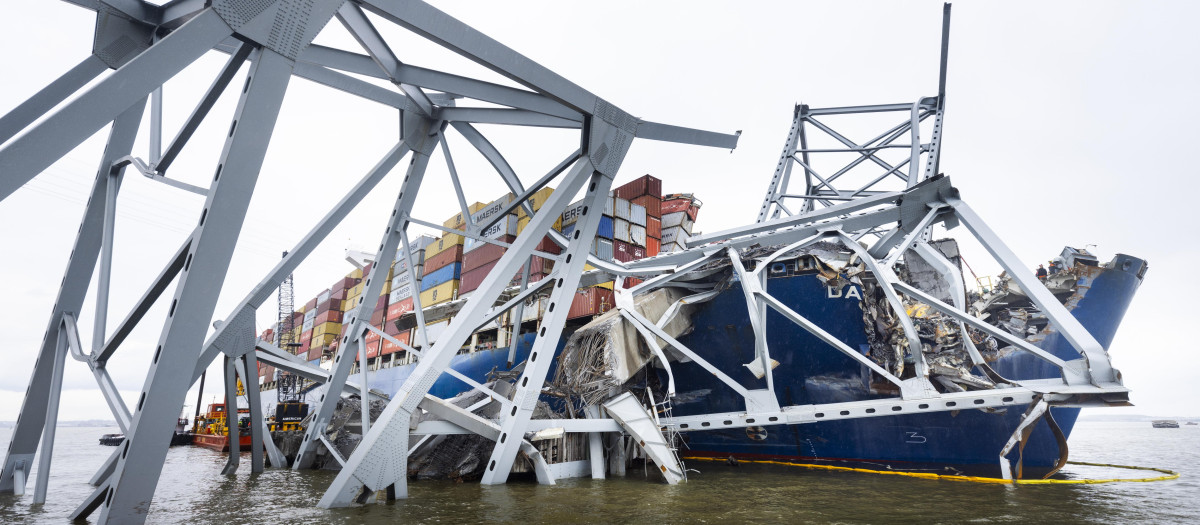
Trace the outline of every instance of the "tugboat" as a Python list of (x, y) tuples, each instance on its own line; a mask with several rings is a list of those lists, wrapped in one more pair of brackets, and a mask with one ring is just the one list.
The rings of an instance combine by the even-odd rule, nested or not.
[[(177, 424), (169, 446), (174, 446), (188, 444), (192, 444), (192, 435), (185, 430), (189, 420), (185, 417), (181, 417), (177, 419)], [(103, 434), (99, 440), (99, 444), (105, 446), (119, 446), (124, 440), (126, 436), (122, 433), (115, 433), (113, 434)]]
[[(221, 452), (228, 452), (230, 448), (226, 423), (227, 414), (226, 403), (212, 403), (204, 414), (196, 418), (192, 434), (192, 444), (212, 449)], [(237, 426), (240, 430), (239, 450), (249, 451), (251, 446), (251, 436), (249, 432), (249, 408), (237, 408)]]

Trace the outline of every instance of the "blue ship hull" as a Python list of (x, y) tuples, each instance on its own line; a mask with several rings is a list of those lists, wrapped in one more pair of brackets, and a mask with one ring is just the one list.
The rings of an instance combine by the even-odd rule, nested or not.
[[(679, 449), (682, 457), (728, 457), (842, 465), (880, 470), (926, 471), (935, 473), (1000, 476), (999, 453), (1022, 418), (1023, 407), (988, 412), (978, 409), (742, 429), (716, 430), (684, 434), (688, 446)], [(868, 370), (771, 310), (766, 321), (770, 356), (781, 363), (774, 371), (774, 384), (780, 406), (856, 401), (891, 396), (871, 393)], [(738, 284), (705, 305), (693, 317), (694, 331), (680, 340), (750, 390), (765, 388), (765, 379), (756, 379), (744, 365), (754, 358), (753, 333)], [(856, 288), (835, 298), (814, 275), (796, 275), (769, 280), (767, 291), (853, 348), (868, 349)], [(1078, 283), (1079, 292), (1066, 304), (1069, 310), (1103, 347), (1107, 348), (1141, 280), (1137, 263), (1130, 268), (1104, 269)], [(694, 363), (680, 363), (673, 366), (678, 396), (674, 403), (674, 416), (745, 411), (741, 398)], [(1059, 446), (1046, 420), (1040, 421), (1023, 450), (1024, 477), (1040, 476), (1052, 471), (1059, 456)], [(1058, 370), (1043, 360), (1023, 352), (1011, 352), (990, 364), (1000, 375), (1013, 380), (1059, 377)], [(1080, 354), (1057, 332), (1044, 331), (1034, 338), (1036, 345), (1065, 360), (1078, 359)], [(1069, 435), (1081, 409), (1054, 407), (1051, 413), (1065, 435)]]
[[(778, 425), (744, 429), (697, 431), (685, 433), (686, 446), (680, 449), (681, 456), (779, 460), (808, 463), (824, 463), (875, 469), (999, 476), (998, 454), (1022, 417), (1021, 407), (989, 412), (977, 409), (793, 425)], [(768, 341), (772, 357), (781, 363), (773, 372), (780, 406), (831, 403), (890, 397), (894, 393), (871, 393), (868, 370), (773, 311), (768, 314)], [(736, 284), (705, 304), (693, 316), (694, 330), (679, 339), (748, 389), (765, 389), (765, 380), (755, 378), (744, 365), (754, 358), (754, 339), (740, 286)], [(868, 350), (858, 289), (846, 289), (835, 298), (812, 273), (769, 278), (768, 291), (854, 349)], [(1106, 349), (1142, 279), (1133, 270), (1107, 269), (1079, 282), (1080, 294), (1066, 306)], [(740, 396), (694, 363), (672, 363), (678, 394), (674, 402), (674, 416), (745, 411)], [(1045, 420), (1037, 425), (1024, 450), (1025, 477), (1039, 476), (1052, 470), (1059, 456), (1058, 443)], [(1000, 375), (1013, 380), (1058, 377), (1057, 368), (1034, 356), (1014, 351), (990, 364)], [(451, 367), (481, 382), (492, 370), (506, 370), (507, 348), (456, 355)], [(370, 372), (369, 387), (393, 395), (412, 372), (413, 364)], [(1078, 358), (1077, 352), (1058, 334), (1046, 331), (1036, 345), (1066, 360)], [(447, 399), (468, 389), (468, 385), (444, 373), (429, 393)], [(1069, 434), (1081, 409), (1056, 407), (1051, 412), (1064, 433)], [(532, 345), (534, 333), (521, 335), (515, 362), (523, 362)], [(357, 385), (361, 380), (357, 375), (348, 381)]]

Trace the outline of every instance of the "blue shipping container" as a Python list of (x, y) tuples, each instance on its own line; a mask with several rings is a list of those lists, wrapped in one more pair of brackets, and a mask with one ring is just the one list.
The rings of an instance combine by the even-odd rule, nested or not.
[(456, 262), (437, 270), (430, 272), (422, 278), (421, 287), (421, 291), (425, 291), (438, 285), (460, 278), (461, 262)]
[(606, 216), (602, 216), (600, 220), (597, 232), (597, 237), (608, 239), (613, 239), (614, 227), (613, 218)]

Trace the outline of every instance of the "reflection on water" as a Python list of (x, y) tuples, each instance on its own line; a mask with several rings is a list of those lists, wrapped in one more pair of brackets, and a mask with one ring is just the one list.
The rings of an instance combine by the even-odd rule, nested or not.
[[(240, 474), (221, 477), (222, 455), (196, 446), (171, 448), (149, 519), (150, 523), (271, 523), (286, 519), (294, 523), (455, 523), (483, 521), (520, 524), (589, 522), (604, 523), (718, 523), (783, 522), (896, 523), (1005, 523), (1028, 522), (1081, 523), (1146, 521), (1175, 522), (1196, 520), (1200, 510), (1195, 495), (1200, 493), (1200, 453), (1194, 445), (1200, 437), (1198, 428), (1152, 429), (1148, 423), (1089, 423), (1084, 421), (1071, 439), (1073, 459), (1155, 466), (1181, 471), (1183, 478), (1170, 482), (1091, 485), (1010, 486), (920, 479), (747, 464), (735, 467), (720, 463), (692, 461), (689, 483), (670, 487), (644, 477), (640, 468), (631, 468), (627, 478), (603, 480), (564, 480), (555, 486), (542, 486), (528, 480), (496, 486), (424, 481), (410, 484), (410, 499), (349, 509), (323, 510), (314, 506), (334, 476), (333, 472), (273, 470), (251, 477), (244, 460)], [(86, 482), (113, 449), (96, 445), (99, 435), (113, 430), (94, 428), (60, 428), (48, 503), (42, 508), (30, 506), (31, 496), (0, 495), (0, 523), (68, 523), (66, 517), (91, 489)], [(1143, 477), (1143, 472), (1071, 466), (1066, 471), (1069, 477)], [(0, 428), (0, 442), (6, 446), (12, 430)]]

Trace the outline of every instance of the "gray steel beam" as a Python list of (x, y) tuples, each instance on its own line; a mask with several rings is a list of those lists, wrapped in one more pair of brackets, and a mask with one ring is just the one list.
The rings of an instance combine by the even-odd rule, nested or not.
[(46, 419), (45, 408), (50, 392), (50, 381), (60, 322), (65, 313), (77, 314), (82, 306), (100, 253), (107, 187), (111, 180), (111, 166), (117, 159), (130, 154), (146, 102), (142, 98), (138, 103), (128, 108), (114, 121), (105, 150), (102, 156), (93, 187), (50, 318), (11, 439), (0, 476), (0, 492), (24, 493), (24, 481), (30, 469)]
[(302, 442), (293, 466), (296, 470), (310, 467), (314, 459), (317, 445), (333, 412), (338, 397), (352, 367), (353, 359), (349, 349), (356, 348), (364, 330), (359, 324), (368, 324), (378, 298), (383, 289), (389, 267), (408, 225), (407, 215), (412, 208), (420, 189), (430, 157), (438, 138), (436, 123), (415, 115), (406, 115), (405, 119), (411, 121), (404, 128), (411, 131), (403, 139), (413, 150), (413, 156), (381, 241), (370, 276), (365, 278), (364, 291), (351, 313), (346, 316), (344, 335), (333, 363), (333, 368), (326, 393), (321, 396), (316, 412)]
[(1106, 351), (1082, 325), (1048, 290), (1004, 243), (968, 205), (955, 196), (946, 199), (962, 223), (1018, 284), (1034, 304), (1038, 306), (1065, 338), (1087, 360), (1089, 381), (1098, 386), (1104, 383), (1121, 383)]
[[(195, 239), (184, 267), (144, 386), (134, 411), (131, 431), (127, 436), (130, 445), (110, 479), (111, 489), (101, 510), (100, 523), (142, 523), (146, 518), (146, 510), (153, 496), (179, 409), (183, 405), (196, 363), (231, 258), (292, 71), (292, 61), (263, 48), (249, 73), (249, 81), (238, 104), (211, 191), (202, 211)], [(236, 325), (239, 319), (228, 319), (226, 324)], [(188, 24), (207, 18), (203, 14)]]
[(297, 61), (297, 67), (303, 64), (326, 68), (384, 80), (389, 80), (388, 76), (383, 72), (370, 56), (334, 48), (314, 44), (307, 47), (301, 54)]
[(638, 124), (635, 136), (644, 139), (713, 147), (732, 149), (736, 148), (741, 132), (740, 130), (732, 134), (719, 133), (647, 121), (642, 121)]
[(219, 74), (213, 81), (203, 97), (194, 109), (166, 150), (159, 159), (152, 159), (151, 168), (160, 175), (165, 173), (217, 101), (253, 50), (253, 46), (243, 42), (239, 47), (229, 58)]
[[(345, 2), (337, 11), (336, 16), (343, 25), (376, 62), (388, 75), (390, 79), (395, 79), (397, 71), (402, 64), (386, 43), (373, 25), (357, 5), (352, 2)], [(418, 87), (393, 80), (398, 86), (413, 103), (421, 114), (427, 117), (433, 116), (435, 109), (433, 103), (425, 93)]]
[(579, 121), (571, 120), (520, 109), (456, 107), (454, 108), (442, 108), (439, 116), (449, 121), (462, 121), (474, 123), (542, 127), (574, 129), (579, 129), (583, 126)]
[(47, 421), (43, 432), (38, 465), (38, 474), (35, 484), (33, 504), (44, 504), (46, 500), (52, 461), (63, 375), (68, 347), (66, 330), (60, 325), (57, 339), (45, 417)]
[(402, 94), (387, 89), (326, 68), (321, 66), (298, 62), (296, 66), (295, 74), (300, 77), (359, 97), (402, 110), (414, 107), (409, 98)]
[[(226, 319), (233, 319), (247, 311), (253, 312), (267, 300), (286, 276), (292, 273), (299, 265), (326, 237), (399, 162), (410, 150), (409, 145), (402, 141), (392, 147), (380, 160), (288, 253), (251, 291)], [(190, 382), (195, 383), (221, 351), (212, 344), (223, 332), (226, 326), (222, 326), (210, 337), (196, 365)]]
[(222, 475), (231, 475), (235, 474), (240, 462), (240, 432), (239, 415), (237, 405), (237, 389), (236, 358), (225, 354), (224, 359), (223, 373), (225, 398), (225, 428), (229, 448), (225, 465), (222, 470)]
[(415, 66), (409, 64), (401, 67), (397, 80), (430, 89), (459, 95), (478, 100), (539, 113), (579, 122), (583, 121), (582, 113), (569, 108), (556, 101), (537, 93)]
[(233, 31), (213, 12), (208, 10), (190, 21), (50, 116), (0, 149), (0, 164), (6, 167), (0, 179), (0, 200), (4, 199), (105, 125), (209, 50)]
[[(235, 360), (235, 368), (243, 384), (249, 408), (251, 443), (251, 473), (260, 473), (264, 470), (263, 453), (267, 441), (271, 441), (270, 434), (266, 432), (265, 420), (260, 399), (257, 362), (254, 350), (252, 346), (247, 352)], [(252, 328), (249, 334), (249, 340), (253, 340), (254, 335)], [(280, 464), (272, 460), (272, 465), (278, 468)], [(253, 376), (248, 372), (253, 370)]]
[(3, 144), (42, 115), (49, 111), (102, 73), (107, 69), (107, 65), (94, 55), (90, 55), (81, 62), (0, 118), (0, 144)]

